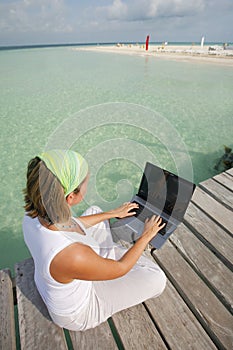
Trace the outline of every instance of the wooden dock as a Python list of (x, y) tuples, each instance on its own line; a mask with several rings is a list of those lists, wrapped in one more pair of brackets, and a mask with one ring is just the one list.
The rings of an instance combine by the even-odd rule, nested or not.
[(233, 211), (233, 169), (198, 184), (185, 216), (185, 220), (161, 249), (152, 253), (153, 257), (166, 273), (168, 280), (164, 293), (159, 297), (113, 315), (109, 320), (96, 328), (82, 332), (75, 332), (64, 330), (53, 324), (45, 306), (36, 290), (33, 278), (34, 265), (32, 259), (28, 259), (15, 265), (15, 279), (11, 280), (10, 271), (6, 269), (0, 271), (0, 350), (16, 349), (27, 350), (83, 349), (88, 350), (96, 349), (103, 350), (121, 349), (132, 350), (164, 350), (181, 350), (194, 349), (198, 350), (219, 349), (233, 350)]

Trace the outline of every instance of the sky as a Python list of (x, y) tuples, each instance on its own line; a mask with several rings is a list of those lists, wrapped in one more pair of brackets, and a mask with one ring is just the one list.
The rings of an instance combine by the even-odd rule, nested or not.
[(147, 35), (150, 35), (150, 40), (154, 42), (180, 42), (184, 41), (193, 42), (200, 42), (203, 35), (208, 42), (233, 42), (233, 0), (108, 0), (82, 0), (0, 0), (0, 46), (17, 45), (74, 43), (131, 42), (144, 42)]

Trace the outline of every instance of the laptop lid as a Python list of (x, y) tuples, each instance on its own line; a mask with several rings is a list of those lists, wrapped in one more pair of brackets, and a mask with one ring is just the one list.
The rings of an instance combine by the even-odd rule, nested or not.
[(157, 166), (147, 162), (144, 171), (137, 196), (138, 196), (157, 209), (159, 212), (167, 214), (168, 216), (181, 222), (184, 216), (186, 210), (195, 188), (195, 184)]

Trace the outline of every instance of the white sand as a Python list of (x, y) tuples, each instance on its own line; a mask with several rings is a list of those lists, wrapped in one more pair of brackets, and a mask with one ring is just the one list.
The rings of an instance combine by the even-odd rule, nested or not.
[(79, 50), (100, 52), (109, 53), (124, 54), (128, 55), (151, 56), (159, 58), (171, 60), (188, 61), (194, 61), (198, 62), (219, 64), (229, 66), (233, 66), (233, 50), (225, 50), (219, 46), (214, 46), (213, 50), (209, 50), (209, 46), (202, 47), (197, 45), (191, 46), (172, 46), (168, 45), (166, 46), (150, 45), (148, 51), (145, 50), (145, 45), (141, 45), (137, 44), (135, 45), (117, 44), (119, 45), (105, 46), (93, 46), (79, 47), (72, 50)]

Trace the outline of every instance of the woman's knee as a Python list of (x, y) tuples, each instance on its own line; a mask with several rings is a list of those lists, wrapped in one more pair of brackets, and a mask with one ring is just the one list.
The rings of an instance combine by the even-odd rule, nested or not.
[(93, 214), (96, 214), (104, 212), (103, 211), (101, 208), (95, 205), (93, 206), (90, 207), (90, 208), (93, 212)]
[(154, 280), (154, 296), (156, 297), (162, 294), (166, 286), (167, 279), (165, 273), (161, 270), (160, 269), (158, 273), (157, 271), (157, 275), (155, 279)]
[(83, 216), (96, 214), (101, 213), (103, 212), (101, 208), (95, 205), (94, 205), (90, 207), (81, 215)]

